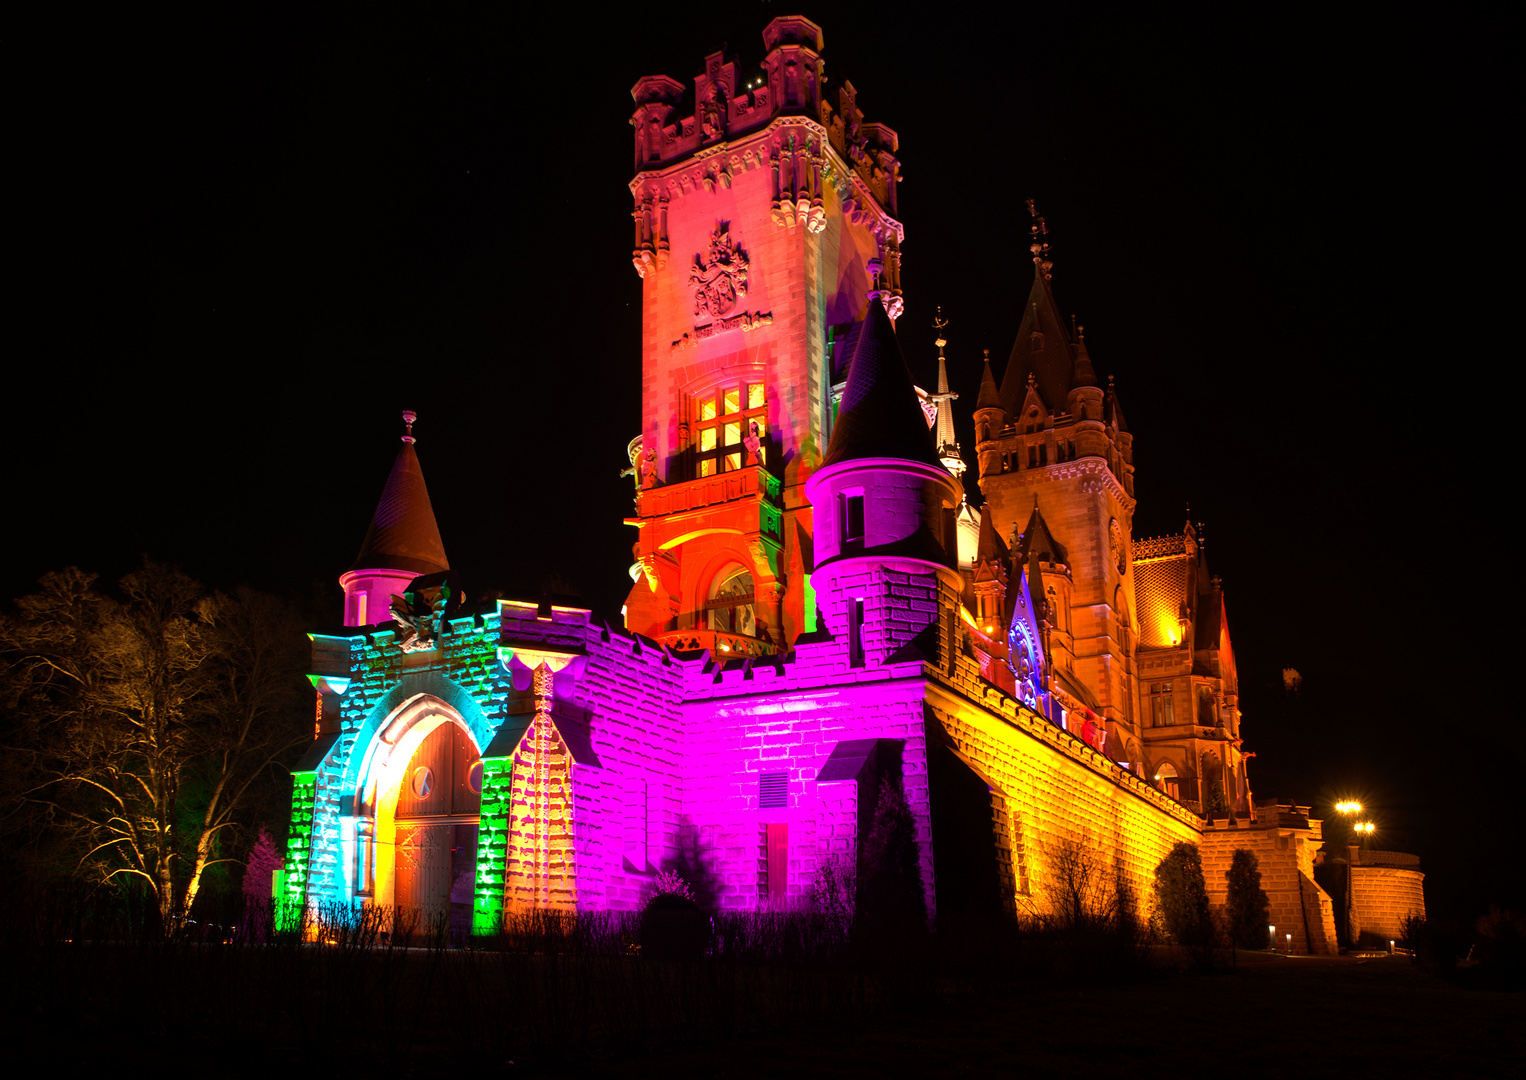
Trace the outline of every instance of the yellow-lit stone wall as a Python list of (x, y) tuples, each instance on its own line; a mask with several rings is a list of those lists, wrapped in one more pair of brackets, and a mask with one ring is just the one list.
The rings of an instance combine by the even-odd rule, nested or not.
[(1227, 897), (1227, 874), (1237, 849), (1249, 850), (1257, 857), (1262, 886), (1270, 902), (1269, 924), (1276, 926), (1277, 948), (1287, 950), (1290, 946), (1286, 935), (1291, 934), (1291, 952), (1332, 955), (1337, 951), (1334, 909), (1329, 896), (1313, 881), (1313, 858), (1321, 843), (1321, 823), (1295, 817), (1284, 819), (1277, 806), (1261, 808), (1253, 825), (1240, 820), (1233, 829), (1228, 821), (1218, 821), (1203, 834), (1200, 844), (1206, 885), (1213, 910), (1222, 913)]
[(1425, 916), (1426, 912), (1423, 890), (1424, 874), (1416, 868), (1356, 865), (1351, 868), (1351, 929), (1353, 942), (1364, 933), (1375, 934), (1384, 939), (1398, 940), (1402, 932), (1402, 922), (1409, 915)]
[(1006, 810), (1008, 836), (1004, 838), (1015, 859), (1010, 878), (1017, 891), (1017, 911), (1047, 912), (1059, 856), (1068, 844), (1090, 853), (1100, 866), (1123, 869), (1144, 911), (1148, 908), (1154, 869), (1176, 842), (1197, 842), (1196, 817), (1076, 738), (994, 691), (978, 703), (951, 692), (942, 684), (929, 684), (928, 725), (937, 724), (946, 732), (956, 753), (999, 791)]

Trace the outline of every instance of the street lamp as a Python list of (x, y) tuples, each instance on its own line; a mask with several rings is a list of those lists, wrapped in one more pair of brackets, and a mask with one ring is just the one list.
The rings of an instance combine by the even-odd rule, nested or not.
[(1274, 952), (1275, 952), (1276, 926), (1274, 925), (1269, 925), (1269, 939)]
[[(1349, 939), (1353, 901), (1352, 896), (1352, 870), (1349, 850), (1347, 854), (1344, 889), (1343, 925), (1337, 934), (1344, 933)], [(1336, 803), (1334, 807), (1336, 813), (1346, 818), (1362, 813), (1362, 805), (1354, 800), (1343, 800)], [(1362, 834), (1364, 830), (1362, 823), (1348, 824), (1348, 837), (1347, 844), (1349, 849), (1351, 833)]]

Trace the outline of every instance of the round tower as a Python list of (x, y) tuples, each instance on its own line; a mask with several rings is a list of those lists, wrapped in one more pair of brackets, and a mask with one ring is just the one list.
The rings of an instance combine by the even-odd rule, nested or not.
[(881, 300), (874, 295), (851, 362), (842, 402), (823, 464), (806, 482), (806, 494), (816, 516), (815, 569), (810, 578), (824, 623), (833, 636), (848, 639), (850, 667), (879, 664), (932, 624), (941, 613), (953, 611), (963, 586), (958, 570), (957, 513), (963, 499), (963, 487), (940, 461), (895, 333)]
[(363, 544), (353, 564), (338, 580), (345, 594), (344, 626), (367, 626), (389, 621), (392, 599), (418, 577), (450, 570), (416, 452), (412, 427), (417, 414), (405, 410), (403, 444), (387, 480)]

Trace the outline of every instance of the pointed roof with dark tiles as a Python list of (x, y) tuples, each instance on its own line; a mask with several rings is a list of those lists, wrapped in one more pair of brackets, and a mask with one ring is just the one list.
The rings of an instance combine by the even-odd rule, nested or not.
[(1063, 409), (1072, 385), (1073, 363), (1068, 332), (1060, 316), (1048, 281), (1041, 267), (1036, 264), (1034, 280), (1001, 387), (1001, 399), (1008, 412), (1016, 415), (1026, 395), (1030, 371), (1035, 377), (1038, 391), (1046, 406), (1051, 412)]
[(866, 458), (898, 458), (943, 469), (893, 326), (879, 298), (872, 298), (853, 354), (841, 403), (822, 466)]
[(411, 436), (406, 438), (389, 475), (361, 549), (350, 570), (389, 569), (424, 575), (449, 570), (449, 565)]
[(985, 352), (980, 386), (975, 406), (976, 410), (991, 408), (1003, 408), (1001, 397), (996, 384), (990, 362), (989, 350)]

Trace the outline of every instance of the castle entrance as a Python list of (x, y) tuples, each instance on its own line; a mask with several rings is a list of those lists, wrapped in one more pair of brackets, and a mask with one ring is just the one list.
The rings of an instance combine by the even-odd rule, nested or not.
[(418, 932), (428, 934), (447, 925), (452, 939), (464, 938), (470, 931), (483, 768), (471, 737), (457, 723), (442, 723), (423, 739), (409, 761), (399, 783), (395, 813), (395, 852), (394, 905), (418, 917)]

